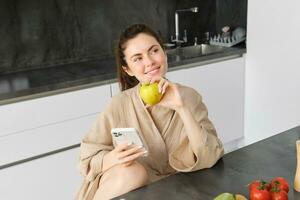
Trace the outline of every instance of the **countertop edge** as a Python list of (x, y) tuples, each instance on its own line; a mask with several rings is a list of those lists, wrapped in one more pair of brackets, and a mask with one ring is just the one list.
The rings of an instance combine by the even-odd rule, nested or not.
[[(73, 92), (79, 90), (91, 88), (109, 84), (116, 83), (118, 79), (114, 78), (113, 78), (105, 80), (97, 81), (90, 83), (73, 86), (65, 87), (66, 88), (55, 89), (50, 91), (40, 92), (33, 94), (26, 95), (17, 97), (13, 97), (1, 100), (0, 101), (0, 106), (19, 102), (24, 101), (45, 97), (53, 95), (61, 94), (69, 92)], [(228, 54), (222, 55), (218, 57), (213, 57), (216, 55), (208, 56), (204, 57), (206, 58), (198, 59), (199, 58), (192, 59), (185, 63), (178, 65), (172, 66), (172, 62), (170, 65), (172, 67), (169, 67), (168, 72), (195, 67), (199, 67), (200, 66), (218, 62), (224, 61), (241, 57), (247, 52), (245, 51), (239, 51), (237, 52), (233, 52)]]

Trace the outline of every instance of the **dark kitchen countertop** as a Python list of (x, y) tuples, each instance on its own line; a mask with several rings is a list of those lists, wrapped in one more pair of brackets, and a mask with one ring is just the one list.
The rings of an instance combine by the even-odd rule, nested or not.
[(300, 139), (300, 126), (294, 128), (271, 137), (252, 144), (227, 154), (217, 162), (217, 164), (211, 168), (188, 173), (178, 173), (146, 186), (118, 197), (114, 199), (139, 200), (162, 200), (166, 199), (177, 200), (211, 200), (219, 194), (226, 192), (242, 194), (249, 198), (248, 190), (247, 186), (250, 182), (258, 179), (262, 179), (268, 181), (277, 176), (283, 177), (288, 181), (290, 189), (288, 195), (290, 200), (300, 200), (300, 193), (293, 190), (294, 178), (296, 167), (296, 141)]
[[(0, 105), (2, 105), (35, 98), (72, 91), (116, 82), (116, 68), (114, 58), (109, 58), (104, 60), (96, 60), (85, 62), (81, 62), (70, 64), (59, 65), (52, 67), (0, 75)], [(235, 48), (229, 48), (224, 51), (211, 54), (199, 57), (179, 59), (168, 55), (169, 71), (171, 71), (191, 67), (203, 65), (210, 63), (217, 62), (242, 56), (246, 52), (246, 48), (242, 47)]]

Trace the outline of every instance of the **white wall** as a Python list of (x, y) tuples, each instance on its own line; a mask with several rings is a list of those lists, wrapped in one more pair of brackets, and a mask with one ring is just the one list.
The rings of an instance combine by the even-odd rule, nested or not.
[(247, 46), (246, 64), (245, 123), (245, 143), (248, 144), (281, 132), (296, 126), (300, 125), (300, 11), (299, 13), (300, 4), (300, 0), (289, 0), (285, 1), (279, 0), (248, 0)]

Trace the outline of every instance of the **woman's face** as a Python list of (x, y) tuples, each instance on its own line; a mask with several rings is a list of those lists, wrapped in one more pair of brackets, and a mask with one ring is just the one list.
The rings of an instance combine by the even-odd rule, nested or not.
[(130, 76), (134, 76), (141, 82), (148, 82), (154, 78), (160, 77), (164, 77), (166, 73), (167, 69), (167, 57), (164, 51), (158, 42), (155, 38), (149, 35), (144, 33), (140, 33), (134, 38), (127, 41), (124, 52), (126, 62), (128, 66), (123, 66), (123, 68)]

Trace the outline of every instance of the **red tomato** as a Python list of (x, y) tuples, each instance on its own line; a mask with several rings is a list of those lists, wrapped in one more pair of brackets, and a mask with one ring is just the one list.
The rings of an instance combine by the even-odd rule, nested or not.
[(271, 192), (271, 194), (272, 200), (288, 200), (288, 196), (287, 192), (283, 190), (278, 190), (280, 191)]
[(271, 185), (268, 183), (262, 180), (256, 180), (252, 182), (251, 182), (248, 188), (249, 188), (249, 192), (250, 191), (255, 188), (257, 189), (261, 188), (259, 189), (265, 189), (269, 190), (271, 189)]
[(273, 187), (275, 186), (278, 190), (282, 190), (286, 191), (287, 194), (289, 191), (289, 186), (287, 180), (282, 177), (276, 177), (272, 179), (271, 182), (271, 186)]
[(261, 183), (261, 181), (260, 180), (256, 180), (252, 182), (251, 182), (248, 188), (249, 188), (249, 192), (250, 191), (253, 189), (260, 187)]
[(272, 190), (271, 189), (271, 184), (270, 183), (266, 183), (265, 186), (268, 191)]
[(271, 200), (271, 196), (270, 192), (265, 188), (267, 187), (262, 188), (258, 188), (254, 187), (253, 189), (249, 191), (250, 193), (250, 200)]

